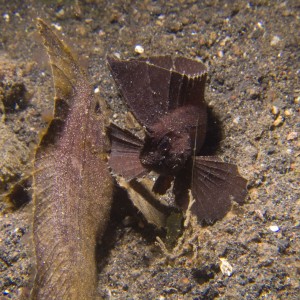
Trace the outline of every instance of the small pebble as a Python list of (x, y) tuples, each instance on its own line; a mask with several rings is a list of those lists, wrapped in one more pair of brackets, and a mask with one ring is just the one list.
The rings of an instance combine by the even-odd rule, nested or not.
[(98, 88), (97, 86), (94, 90), (94, 93), (97, 94), (100, 92), (99, 86)]
[(276, 127), (281, 125), (284, 121), (284, 116), (283, 118), (280, 114), (273, 123), (274, 126)]
[(263, 212), (260, 210), (255, 210), (256, 215), (260, 218), (258, 219), (261, 219), (263, 222), (265, 220)]
[(220, 42), (220, 46), (225, 46), (228, 41), (230, 41), (231, 38), (228, 36), (227, 36)]
[(277, 232), (281, 229), (276, 225), (272, 225), (268, 228), (273, 232)]
[(135, 52), (139, 54), (143, 54), (144, 52), (144, 48), (140, 45), (136, 45), (135, 48)]
[(116, 52), (113, 53), (113, 54), (116, 58), (120, 59), (121, 57), (120, 53)]
[(271, 41), (270, 44), (272, 46), (276, 46), (281, 40), (281, 38), (277, 36), (274, 36)]
[(233, 272), (233, 269), (229, 262), (224, 258), (220, 258), (221, 263), (220, 264), (220, 269), (222, 273), (223, 274), (229, 276), (231, 276)]
[(224, 52), (222, 51), (218, 51), (217, 54), (219, 58), (222, 58), (224, 56)]
[(9, 14), (5, 13), (4, 15), (3, 13), (3, 17), (6, 22), (9, 22), (10, 21), (10, 17)]
[(297, 139), (298, 135), (298, 133), (296, 132), (290, 132), (287, 136), (287, 140), (290, 141), (288, 140), (293, 140)]
[(279, 108), (276, 106), (272, 106), (272, 110), (271, 111), (273, 115), (277, 115), (279, 112)]
[(257, 25), (257, 26), (259, 29), (263, 29), (263, 25), (262, 22), (258, 22)]
[(59, 18), (62, 18), (65, 14), (65, 12), (63, 8), (61, 9), (60, 10), (56, 12), (56, 16)]
[(238, 124), (240, 120), (240, 118), (238, 115), (237, 117), (233, 119), (233, 123), (236, 124)]
[(52, 26), (54, 26), (56, 30), (61, 31), (62, 30), (62, 26), (57, 23), (52, 23)]
[(99, 30), (98, 35), (101, 37), (105, 36), (107, 34), (102, 30), (103, 29)]
[(284, 112), (285, 116), (289, 117), (293, 114), (292, 109), (286, 109)]
[(134, 221), (132, 217), (130, 216), (126, 216), (122, 221), (123, 225), (126, 226), (126, 227), (131, 225), (132, 223), (133, 225), (133, 221)]

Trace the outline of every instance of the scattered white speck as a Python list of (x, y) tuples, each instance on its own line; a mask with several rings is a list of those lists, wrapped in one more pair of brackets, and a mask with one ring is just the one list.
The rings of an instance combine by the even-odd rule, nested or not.
[(276, 46), (281, 40), (282, 39), (278, 36), (273, 36), (273, 37), (270, 43), (271, 46)]
[(218, 53), (218, 57), (222, 58), (224, 56), (224, 52), (222, 51), (218, 51), (217, 55)]
[(224, 258), (220, 258), (221, 264), (220, 262), (220, 267), (222, 274), (229, 276), (231, 276), (233, 272), (233, 269), (229, 262)]
[(57, 17), (63, 17), (65, 13), (64, 9), (63, 8), (59, 10), (56, 14)]
[(277, 232), (281, 229), (276, 225), (272, 225), (268, 228), (273, 232)]
[(258, 28), (262, 29), (263, 27), (263, 26), (262, 22), (258, 22), (257, 25)]
[(93, 22), (93, 19), (92, 18), (88, 18), (84, 20), (86, 24), (89, 24)]
[(118, 118), (118, 114), (113, 114), (113, 119), (117, 119)]
[(213, 108), (215, 105), (216, 104), (215, 101), (211, 100), (213, 101), (211, 101), (208, 103), (208, 107)]
[(55, 29), (59, 31), (62, 30), (62, 26), (57, 23), (52, 23), (52, 25)]
[(135, 52), (139, 54), (143, 54), (144, 52), (144, 48), (140, 45), (136, 45), (135, 48)]
[(116, 52), (113, 53), (116, 58), (120, 59), (121, 57), (120, 53)]
[(14, 233), (18, 233), (20, 230), (21, 229), (17, 227), (16, 229), (15, 227)]
[(100, 92), (99, 86), (98, 88), (97, 86), (94, 90), (95, 95), (96, 94)]
[(100, 31), (99, 29), (98, 35), (101, 37), (105, 36), (106, 33), (101, 29)]
[(240, 118), (238, 115), (237, 117), (233, 119), (233, 123), (238, 124), (240, 120)]
[(9, 14), (5, 13), (4, 12), (3, 17), (6, 22), (9, 22), (10, 20), (10, 18)]

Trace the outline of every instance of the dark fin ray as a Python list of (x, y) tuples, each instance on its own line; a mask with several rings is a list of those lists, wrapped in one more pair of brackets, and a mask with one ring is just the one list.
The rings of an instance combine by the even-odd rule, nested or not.
[(111, 168), (114, 175), (119, 175), (123, 177), (128, 181), (134, 178), (145, 175), (148, 171), (141, 163), (139, 158), (141, 149), (143, 145), (143, 141), (128, 131), (120, 128), (116, 125), (112, 123), (108, 128), (109, 135), (111, 140), (111, 152), (109, 160), (109, 164)]
[(247, 193), (246, 187), (247, 181), (241, 177), (236, 166), (235, 165), (223, 162), (218, 157), (203, 157), (199, 156), (195, 158), (193, 170), (192, 183), (191, 187), (193, 196), (196, 200), (192, 207), (192, 212), (197, 215), (199, 221), (205, 221), (209, 223), (224, 217), (231, 207), (231, 199), (242, 205)]
[(206, 105), (204, 101), (204, 90), (207, 70), (204, 64), (187, 58), (179, 57), (173, 59), (169, 56), (160, 56), (156, 57), (151, 57), (147, 59), (139, 59), (123, 61), (110, 57), (107, 58), (112, 73), (118, 87), (123, 95), (126, 102), (139, 122), (148, 128), (156, 122), (165, 114), (181, 106), (188, 105), (192, 105), (206, 109)]
[(122, 61), (108, 56), (108, 62), (115, 81), (125, 100), (125, 101), (130, 108), (137, 119), (142, 125), (149, 126), (165, 113), (167, 110), (167, 98), (163, 99), (166, 95), (161, 93), (164, 92), (157, 89), (162, 88), (164, 84), (168, 87), (168, 77), (170, 77), (170, 72), (164, 69), (159, 68), (159, 75), (158, 77), (154, 76), (155, 79), (159, 78), (161, 81), (158, 87), (154, 87), (157, 81), (151, 83), (151, 79), (148, 74), (156, 75), (155, 71), (155, 67), (150, 65), (144, 61), (136, 60)]

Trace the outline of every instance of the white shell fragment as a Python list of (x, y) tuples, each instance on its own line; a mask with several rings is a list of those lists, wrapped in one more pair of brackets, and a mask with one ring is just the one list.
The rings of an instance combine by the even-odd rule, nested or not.
[(273, 232), (277, 232), (281, 229), (276, 225), (272, 225), (268, 228)]
[(8, 22), (10, 21), (10, 17), (9, 14), (5, 13), (2, 15), (5, 21)]
[(135, 48), (135, 52), (139, 54), (143, 54), (144, 52), (144, 48), (140, 45), (136, 45)]
[(270, 43), (271, 46), (276, 46), (281, 40), (282, 39), (278, 36), (273, 36), (273, 37)]
[(220, 264), (220, 269), (222, 273), (223, 274), (229, 276), (231, 276), (233, 272), (233, 268), (228, 261), (224, 258), (220, 258), (221, 263)]

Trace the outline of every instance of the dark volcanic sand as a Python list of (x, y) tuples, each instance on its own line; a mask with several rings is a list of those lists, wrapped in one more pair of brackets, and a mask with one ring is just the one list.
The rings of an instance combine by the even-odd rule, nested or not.
[[(92, 83), (109, 105), (114, 120), (124, 121), (125, 108), (108, 70), (105, 58), (107, 54), (117, 53), (123, 58), (138, 56), (134, 49), (137, 44), (144, 46), (144, 56), (163, 54), (181, 55), (202, 60), (209, 68), (206, 98), (222, 126), (224, 133), (217, 152), (223, 159), (238, 164), (241, 174), (249, 180), (249, 196), (244, 207), (236, 207), (222, 220), (211, 226), (190, 228), (181, 250), (167, 257), (154, 242), (159, 232), (148, 226), (122, 194), (117, 195), (107, 234), (99, 248), (99, 255), (106, 258), (99, 262), (99, 292), (104, 298), (124, 299), (299, 299), (299, 183), (299, 112), (300, 90), (298, 81), (300, 70), (299, 58), (300, 6), (298, 1), (175, 1), (75, 1), (10, 1), (0, 0), (0, 107), (2, 112), (0, 126), (0, 189), (1, 193), (31, 168), (31, 154), (38, 140), (38, 134), (45, 125), (53, 104), (52, 80), (45, 53), (36, 31), (35, 20), (37, 16), (60, 29), (84, 65), (88, 67)], [(34, 262), (31, 244), (31, 202), (26, 205), (20, 200), (15, 211), (8, 211), (6, 203), (0, 202), (0, 288), (3, 299), (18, 299), (21, 290), (30, 287), (32, 269)], [(220, 271), (221, 257), (225, 258), (234, 270), (230, 277)]]

